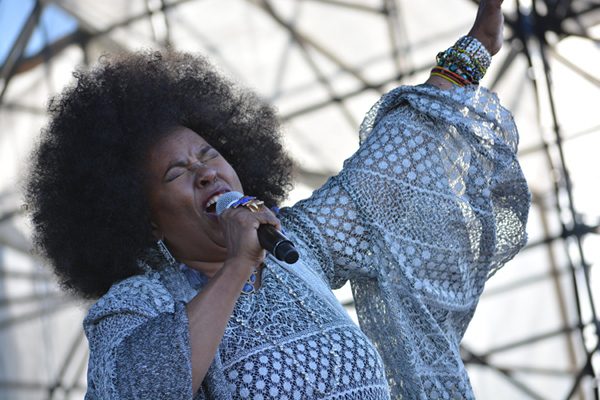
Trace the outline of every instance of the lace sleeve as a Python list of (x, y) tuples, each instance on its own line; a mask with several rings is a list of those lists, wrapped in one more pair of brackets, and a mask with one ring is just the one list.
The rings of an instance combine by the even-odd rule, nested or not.
[(314, 192), (311, 197), (296, 204), (290, 208), (281, 209), (281, 219), (290, 237), (300, 248), (304, 261), (323, 276), (332, 288), (339, 288), (351, 277), (356, 273), (374, 276), (374, 271), (368, 269), (366, 261), (369, 253), (369, 233), (361, 218), (359, 211), (339, 181), (339, 175), (329, 179), (326, 184)]
[(91, 308), (84, 322), (84, 326), (90, 347), (90, 357), (88, 369), (88, 390), (85, 399), (164, 398), (192, 398), (191, 363), (187, 325), (187, 315), (184, 303), (174, 302), (171, 296), (159, 282), (143, 276), (137, 276), (117, 284)]
[(361, 144), (359, 150), (345, 162), (343, 170), (307, 199), (288, 210), (284, 220), (314, 258), (333, 287), (339, 286), (346, 280), (351, 279), (357, 313), (361, 327), (373, 342), (384, 360), (392, 398), (474, 398), (460, 355), (459, 344), (473, 313), (487, 278), (518, 252), (526, 240), (525, 227), (529, 205), (529, 192), (516, 157), (518, 135), (510, 113), (501, 107), (496, 96), (482, 88), (473, 86), (447, 91), (424, 85), (416, 87), (401, 87), (385, 95), (366, 116), (361, 128)]
[[(390, 281), (409, 280), (417, 289), (445, 296), (450, 288), (456, 292), (464, 292), (466, 281), (488, 276), (514, 255), (525, 241), (525, 225), (529, 202), (528, 190), (515, 156), (518, 140), (517, 132), (511, 114), (501, 107), (496, 96), (482, 88), (470, 87), (447, 91), (424, 85), (414, 87), (401, 87), (385, 95), (368, 113), (361, 127), (361, 145), (358, 151), (344, 163), (343, 170), (305, 200), (284, 211), (286, 222), (309, 246), (333, 287), (339, 287), (347, 278), (376, 277)], [(381, 266), (376, 253), (390, 249), (395, 261)]]

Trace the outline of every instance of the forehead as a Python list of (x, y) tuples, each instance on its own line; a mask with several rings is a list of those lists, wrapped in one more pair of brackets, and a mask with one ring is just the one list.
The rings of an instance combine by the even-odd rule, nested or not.
[(173, 129), (158, 141), (152, 148), (153, 151), (174, 150), (184, 150), (193, 147), (195, 148), (207, 146), (208, 142), (194, 131), (186, 127), (180, 126)]
[(149, 161), (154, 163), (169, 162), (174, 158), (183, 158), (194, 153), (198, 150), (209, 145), (205, 139), (190, 129), (185, 127), (177, 127), (172, 130), (163, 137), (156, 143), (149, 148)]

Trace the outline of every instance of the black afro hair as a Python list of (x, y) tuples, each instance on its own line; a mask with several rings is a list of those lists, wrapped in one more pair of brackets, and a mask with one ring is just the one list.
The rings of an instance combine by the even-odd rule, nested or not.
[[(96, 298), (104, 294), (114, 282), (142, 272), (139, 261), (146, 259), (154, 243), (151, 229), (149, 208), (144, 189), (144, 161), (149, 147), (176, 126), (185, 126), (199, 134), (222, 154), (236, 170), (246, 192), (263, 200), (270, 207), (284, 199), (291, 186), (292, 163), (282, 147), (279, 122), (273, 109), (254, 94), (236, 86), (218, 74), (204, 58), (174, 51), (145, 51), (101, 58), (99, 64), (90, 70), (75, 72), (75, 83), (49, 102), (50, 119), (33, 154), (26, 191), (26, 200), (34, 227), (34, 242), (39, 252), (49, 260), (64, 287), (86, 298)], [(159, 266), (149, 262), (154, 269)]]

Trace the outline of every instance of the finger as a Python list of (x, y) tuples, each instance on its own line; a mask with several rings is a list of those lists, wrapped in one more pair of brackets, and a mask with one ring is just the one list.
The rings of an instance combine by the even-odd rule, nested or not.
[(276, 229), (281, 230), (281, 224), (279, 220), (272, 211), (263, 206), (257, 211), (252, 211), (244, 207), (240, 207), (226, 210), (220, 216), (226, 220), (232, 220), (239, 224), (245, 225), (249, 224), (257, 228), (261, 224), (266, 224), (273, 225)]
[(269, 224), (274, 226), (278, 229), (281, 229), (281, 225), (279, 221), (273, 211), (268, 208), (263, 204), (262, 204), (257, 208), (245, 206), (241, 207), (250, 211), (261, 218), (261, 223)]
[(259, 220), (261, 224), (268, 224), (274, 226), (276, 229), (281, 230), (281, 223), (274, 213), (269, 209), (263, 206), (259, 211), (253, 213)]

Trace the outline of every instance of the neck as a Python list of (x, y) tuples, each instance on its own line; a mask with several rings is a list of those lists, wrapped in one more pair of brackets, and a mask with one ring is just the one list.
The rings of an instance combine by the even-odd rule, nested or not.
[(209, 278), (212, 278), (222, 267), (224, 263), (222, 261), (214, 262), (197, 261), (189, 260), (182, 259), (181, 261), (189, 267), (198, 271)]

